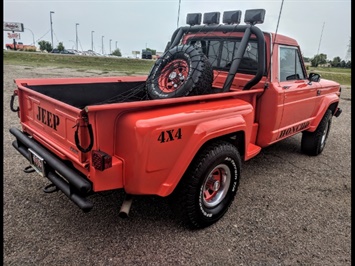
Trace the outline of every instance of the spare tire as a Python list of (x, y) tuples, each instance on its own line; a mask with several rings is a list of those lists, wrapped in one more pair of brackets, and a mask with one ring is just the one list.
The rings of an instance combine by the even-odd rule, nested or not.
[(161, 58), (157, 60), (149, 74), (146, 84), (147, 93), (151, 99), (158, 99), (171, 98), (192, 95), (197, 95), (211, 93), (212, 91), (213, 73), (212, 65), (202, 51), (196, 49), (192, 46), (184, 45), (177, 46), (164, 53), (164, 54)]

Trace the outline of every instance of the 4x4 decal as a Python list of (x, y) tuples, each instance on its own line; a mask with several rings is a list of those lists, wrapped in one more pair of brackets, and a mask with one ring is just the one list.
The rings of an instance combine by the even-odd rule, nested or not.
[(158, 139), (157, 140), (161, 143), (177, 140), (175, 139), (181, 139), (182, 137), (182, 135), (181, 128), (179, 128), (175, 131), (174, 129), (170, 130), (162, 131), (159, 135)]

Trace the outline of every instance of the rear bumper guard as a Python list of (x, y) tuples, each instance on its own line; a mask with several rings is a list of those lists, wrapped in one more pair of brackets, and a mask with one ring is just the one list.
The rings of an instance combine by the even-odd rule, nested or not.
[(49, 170), (46, 173), (46, 177), (73, 202), (81, 209), (85, 212), (89, 211), (93, 208), (93, 204), (86, 197), (92, 190), (92, 184), (75, 170), (67, 165), (59, 158), (30, 137), (16, 128), (10, 128), (10, 133), (16, 137), (16, 140), (12, 142), (13, 147), (29, 161), (31, 156), (28, 150), (29, 148), (34, 151), (46, 161)]

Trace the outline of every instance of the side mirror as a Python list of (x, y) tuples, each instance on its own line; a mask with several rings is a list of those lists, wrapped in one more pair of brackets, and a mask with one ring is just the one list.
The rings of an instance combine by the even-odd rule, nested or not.
[(321, 75), (316, 73), (310, 73), (308, 78), (309, 82), (319, 82), (321, 77)]

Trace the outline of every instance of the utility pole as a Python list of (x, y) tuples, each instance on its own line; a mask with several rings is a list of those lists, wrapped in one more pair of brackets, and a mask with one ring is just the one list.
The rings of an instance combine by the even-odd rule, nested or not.
[(76, 23), (76, 49), (78, 52), (78, 36), (77, 27), (79, 24), (80, 23)]
[(345, 58), (345, 62), (351, 61), (351, 36), (349, 42), (349, 43), (347, 51)]
[(91, 50), (94, 51), (93, 44), (93, 35), (94, 31), (91, 31), (91, 42), (92, 46), (91, 44)]
[(104, 55), (104, 41), (103, 43), (104, 36), (102, 36), (102, 55)]
[(109, 51), (111, 55), (111, 43), (112, 39), (110, 39), (109, 42)]
[(115, 44), (115, 48), (117, 51), (117, 40)]
[(51, 39), (52, 49), (54, 49), (53, 39), (53, 35), (52, 20), (52, 14), (56, 13), (54, 11), (50, 11), (50, 19), (51, 33)]

